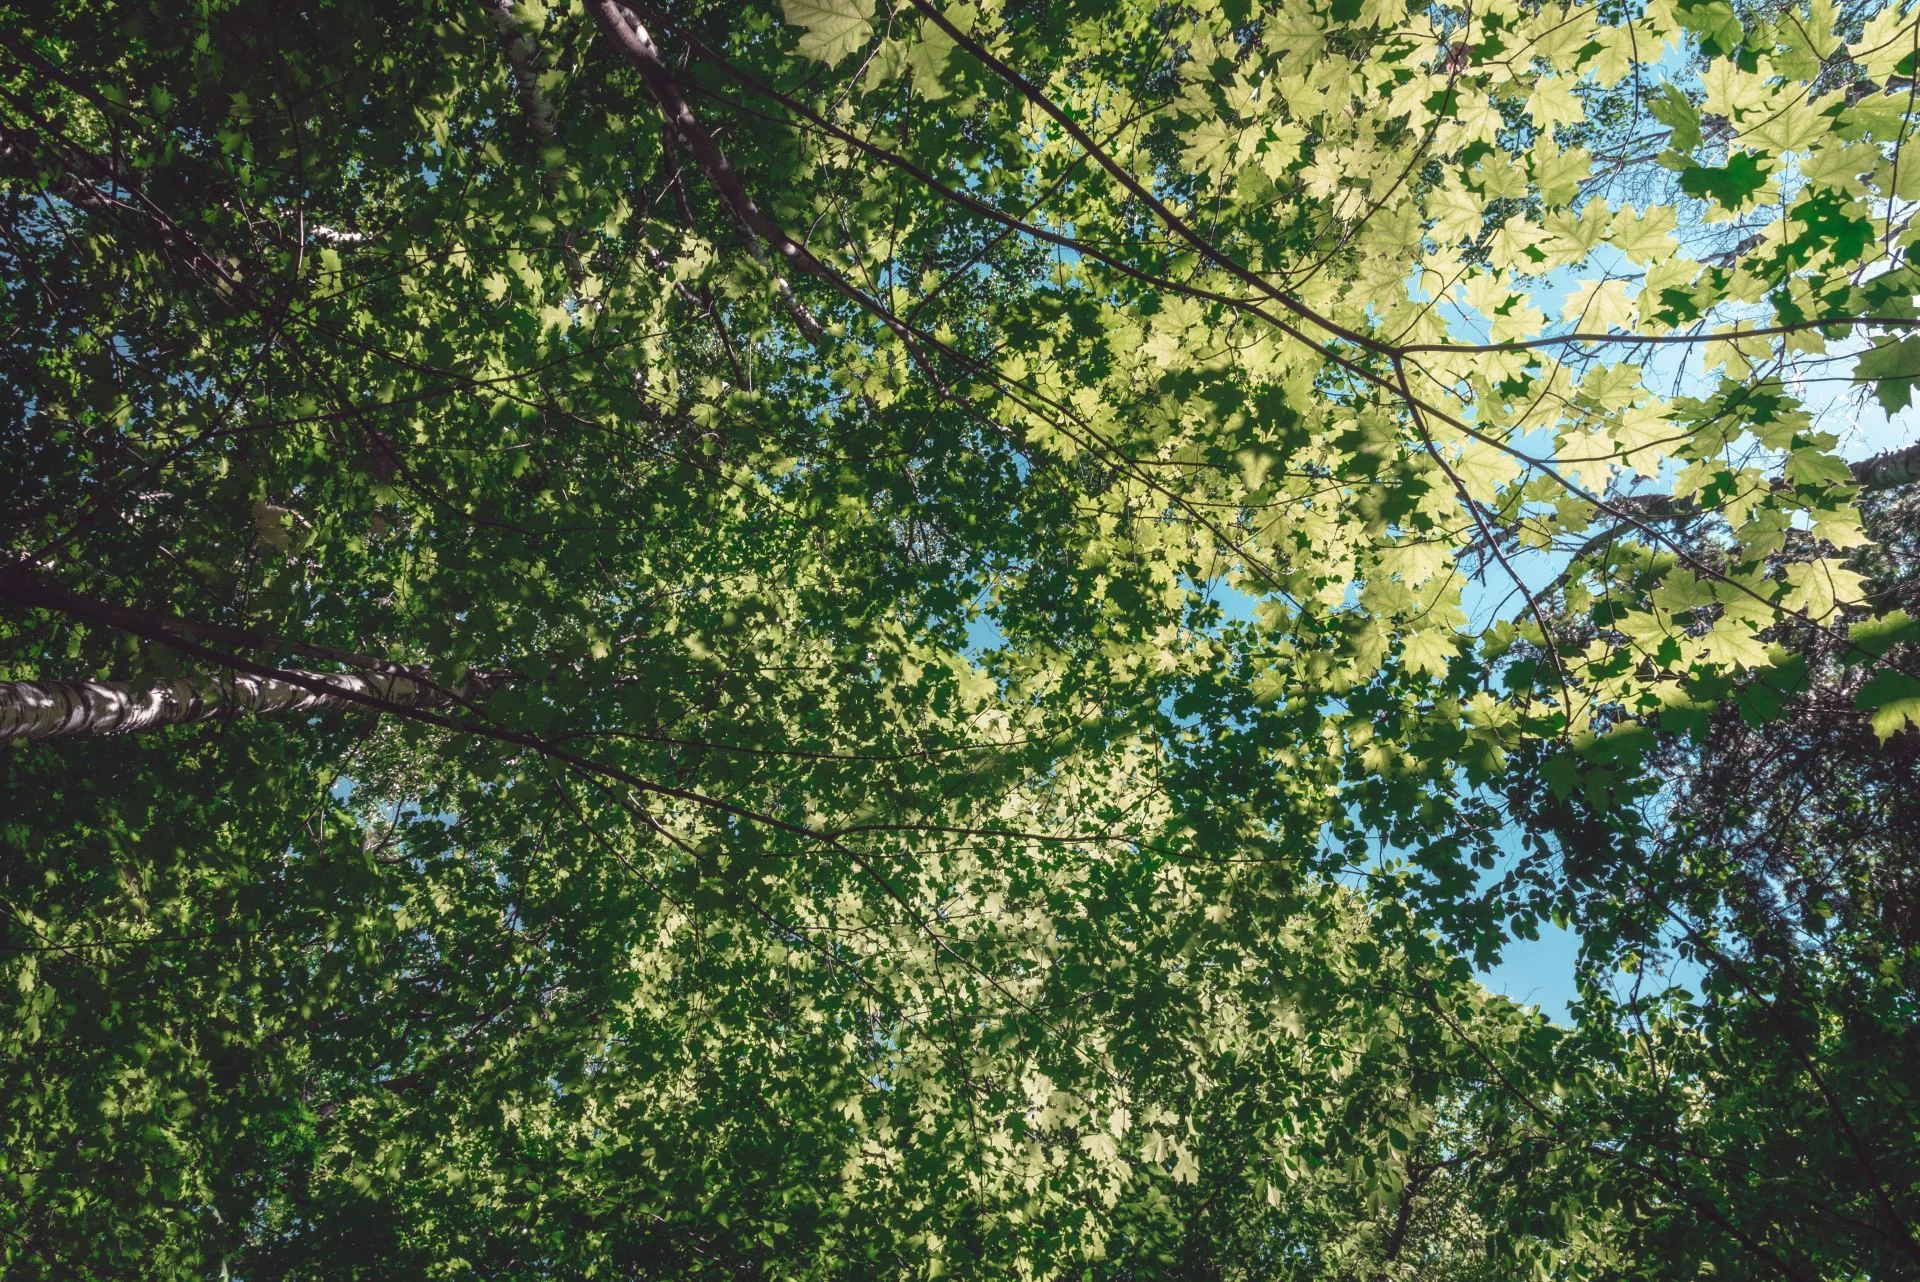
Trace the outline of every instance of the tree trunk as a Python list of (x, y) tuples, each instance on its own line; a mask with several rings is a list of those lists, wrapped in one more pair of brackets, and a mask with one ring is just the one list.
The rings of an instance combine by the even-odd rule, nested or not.
[(419, 676), (398, 673), (354, 674), (291, 672), (299, 683), (237, 673), (179, 678), (154, 684), (115, 682), (51, 681), (0, 682), (0, 740), (132, 733), (164, 725), (232, 718), (244, 714), (332, 712), (385, 707), (435, 709), (487, 695), (504, 678), (498, 674), (471, 673), (455, 688), (440, 687)]

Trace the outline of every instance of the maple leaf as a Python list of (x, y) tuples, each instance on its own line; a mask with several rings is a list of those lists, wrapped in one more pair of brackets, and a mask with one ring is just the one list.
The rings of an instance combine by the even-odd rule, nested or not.
[(1741, 618), (1727, 617), (1718, 620), (1706, 636), (1698, 641), (1696, 651), (1699, 661), (1739, 670), (1766, 666), (1768, 659), (1765, 647), (1747, 621)]
[(1632, 206), (1625, 206), (1616, 215), (1609, 229), (1609, 242), (1632, 261), (1643, 266), (1668, 259), (1679, 248), (1672, 236), (1678, 222), (1672, 207), (1655, 205), (1636, 216)]
[(1561, 470), (1574, 476), (1579, 483), (1593, 491), (1603, 491), (1612, 479), (1619, 451), (1605, 431), (1594, 429), (1580, 429), (1563, 434), (1557, 454)]
[(1837, 607), (1859, 601), (1865, 581), (1863, 576), (1830, 558), (1817, 561), (1793, 563), (1787, 567), (1786, 578), (1791, 588), (1781, 603), (1788, 609), (1803, 611), (1816, 621), (1826, 619)]
[(1681, 190), (1696, 198), (1712, 200), (1727, 210), (1738, 210), (1765, 185), (1767, 174), (1772, 170), (1772, 163), (1750, 152), (1740, 152), (1730, 157), (1725, 167), (1691, 166), (1681, 172), (1679, 182)]
[(1477, 440), (1468, 442), (1451, 468), (1471, 498), (1483, 502), (1493, 500), (1499, 489), (1520, 474), (1523, 465), (1510, 454), (1489, 444)]
[(787, 23), (804, 29), (796, 48), (802, 55), (832, 65), (864, 46), (872, 37), (872, 0), (780, 0)]
[(1854, 376), (1855, 383), (1872, 384), (1877, 401), (1888, 414), (1896, 413), (1912, 403), (1914, 380), (1920, 376), (1920, 334), (1900, 339), (1883, 339), (1856, 361)]
[(1483, 225), (1484, 201), (1452, 180), (1430, 197), (1429, 211), (1434, 220), (1433, 237), (1441, 243), (1456, 243), (1477, 237)]
[(1618, 444), (1629, 467), (1649, 480), (1659, 475), (1662, 457), (1672, 449), (1677, 432), (1669, 417), (1668, 408), (1659, 401), (1625, 408), (1610, 420), (1608, 425), (1611, 436)]
[(1869, 712), (1872, 727), (1879, 739), (1884, 741), (1907, 726), (1920, 725), (1920, 681), (1903, 673), (1884, 670), (1863, 685), (1856, 696), (1856, 706)]
[(1634, 304), (1627, 292), (1627, 282), (1617, 279), (1590, 280), (1582, 279), (1563, 306), (1563, 319), (1573, 322), (1582, 332), (1597, 332), (1620, 328), (1630, 328), (1635, 314)]
[(1402, 652), (1403, 661), (1410, 670), (1424, 672), (1436, 677), (1442, 677), (1446, 674), (1449, 662), (1458, 652), (1458, 642), (1453, 634), (1439, 629), (1423, 629), (1408, 636), (1403, 643)]

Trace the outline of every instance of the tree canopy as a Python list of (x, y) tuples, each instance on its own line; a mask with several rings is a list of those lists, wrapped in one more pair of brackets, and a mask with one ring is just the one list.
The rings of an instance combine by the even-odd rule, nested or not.
[[(1587, 1279), (1920, 1278), (1920, 603), (1915, 101), (1920, 15), (1899, 0), (1470, 0), (981, 0), (309, 0), (111, 1), (0, 12), (0, 994), (0, 1263), (9, 1277)], [(1560, 1022), (1482, 987), (1483, 968), (1550, 927), (1578, 934), (1577, 999)]]

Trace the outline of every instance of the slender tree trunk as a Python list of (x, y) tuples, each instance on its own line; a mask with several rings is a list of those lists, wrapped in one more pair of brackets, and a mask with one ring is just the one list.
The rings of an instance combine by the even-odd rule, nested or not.
[(300, 684), (240, 673), (184, 677), (153, 684), (118, 682), (48, 681), (0, 682), (0, 740), (132, 733), (164, 725), (233, 718), (244, 714), (311, 713), (368, 710), (368, 701), (387, 706), (424, 709), (442, 707), (485, 696), (503, 679), (500, 675), (472, 673), (455, 688), (440, 687), (421, 677), (399, 673), (353, 674), (299, 672), (291, 674), (328, 687), (326, 693)]

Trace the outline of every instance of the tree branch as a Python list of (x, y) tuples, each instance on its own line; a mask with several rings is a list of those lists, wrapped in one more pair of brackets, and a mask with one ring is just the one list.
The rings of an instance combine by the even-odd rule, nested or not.
[[(763, 244), (798, 269), (835, 284), (839, 277), (761, 211), (746, 191), (738, 174), (709, 131), (699, 122), (664, 63), (648, 31), (619, 0), (587, 0), (588, 11), (618, 49), (641, 73), (642, 79), (671, 126), (680, 134), (693, 156), (745, 233), (749, 247), (759, 261), (767, 262)], [(796, 296), (784, 276), (775, 273), (775, 291), (808, 339), (817, 344), (824, 338), (824, 328)]]

